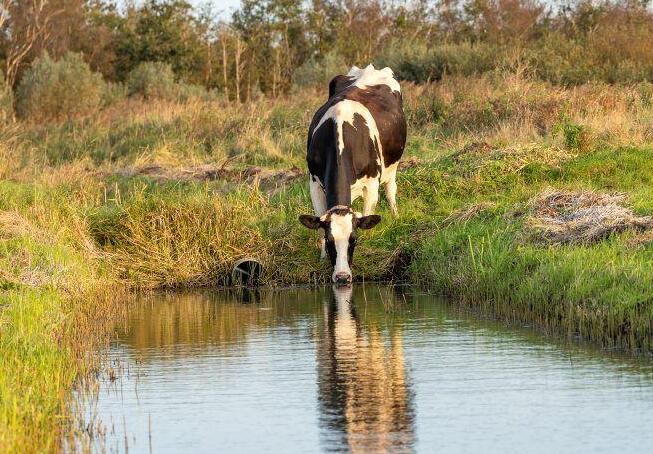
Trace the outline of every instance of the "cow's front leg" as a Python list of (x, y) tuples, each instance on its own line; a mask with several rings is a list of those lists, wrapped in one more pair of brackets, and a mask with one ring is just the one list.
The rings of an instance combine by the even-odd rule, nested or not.
[(373, 214), (379, 199), (379, 180), (373, 180), (366, 185), (363, 196), (364, 200), (364, 204), (363, 215), (366, 216)]
[[(316, 216), (321, 217), (326, 212), (327, 208), (326, 195), (319, 181), (316, 177), (309, 175), (309, 186), (311, 198), (314, 210)], [(320, 237), (319, 241), (320, 253), (320, 259), (326, 259), (325, 238), (325, 232), (322, 228), (318, 229)]]
[(396, 199), (397, 187), (396, 180), (396, 176), (398, 165), (398, 161), (384, 170), (383, 175), (383, 181), (385, 189), (385, 195), (392, 213), (396, 217), (398, 214)]
[(385, 192), (392, 214), (396, 217), (398, 216), (398, 212), (397, 208), (396, 197), (397, 187), (396, 182), (396, 178), (393, 176), (390, 180), (385, 183)]

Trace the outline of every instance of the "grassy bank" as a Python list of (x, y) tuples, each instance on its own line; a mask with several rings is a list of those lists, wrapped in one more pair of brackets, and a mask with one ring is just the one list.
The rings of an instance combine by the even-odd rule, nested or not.
[(3, 452), (45, 452), (58, 450), (61, 432), (68, 418), (67, 405), (70, 391), (75, 380), (93, 369), (97, 365), (93, 347), (101, 345), (110, 333), (113, 312), (120, 308), (107, 303), (121, 295), (115, 282), (101, 267), (98, 251), (89, 235), (78, 195), (72, 192), (39, 184), (17, 183), (3, 180), (0, 184), (0, 442)]
[[(304, 90), (284, 99), (260, 101), (248, 106), (225, 105), (216, 101), (168, 103), (126, 101), (87, 119), (44, 125), (21, 123), (5, 127), (0, 134), (0, 299), (0, 444), (19, 452), (56, 448), (67, 390), (94, 363), (85, 353), (102, 340), (117, 299), (108, 296), (117, 288), (182, 287), (227, 284), (233, 261), (253, 255), (265, 264), (264, 284), (324, 283), (328, 280), (327, 264), (317, 260), (316, 235), (298, 225), (297, 215), (312, 210), (303, 172), (305, 132), (312, 111), (322, 102), (325, 93)], [(358, 279), (410, 280), (510, 320), (533, 323), (543, 329), (589, 339), (605, 346), (650, 351), (653, 347), (653, 301), (651, 294), (653, 248), (647, 226), (631, 230), (626, 224), (588, 240), (551, 241), (541, 224), (558, 213), (544, 214), (535, 206), (542, 194), (557, 190), (569, 195), (622, 193), (618, 202), (640, 217), (653, 213), (653, 85), (618, 86), (591, 84), (565, 89), (507, 73), (482, 77), (450, 78), (433, 85), (404, 86), (410, 130), (406, 158), (414, 158), (399, 176), (399, 216), (392, 219), (384, 199), (379, 208), (383, 223), (362, 236), (353, 270)]]

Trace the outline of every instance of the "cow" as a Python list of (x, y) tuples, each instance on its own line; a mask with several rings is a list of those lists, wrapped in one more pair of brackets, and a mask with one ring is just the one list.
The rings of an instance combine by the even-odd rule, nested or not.
[[(379, 70), (370, 65), (363, 69), (353, 66), (346, 75), (338, 75), (330, 81), (328, 101), (316, 111), (309, 127), (307, 145), (307, 161), (309, 172), (309, 188), (315, 215), (301, 215), (300, 222), (308, 228), (321, 230), (320, 248), (322, 259), (328, 254), (333, 268), (332, 281), (340, 285), (349, 285), (352, 281), (351, 267), (358, 229), (369, 229), (377, 225), (381, 219), (374, 211), (379, 198), (379, 185), (384, 184), (386, 197), (393, 215), (397, 216), (396, 191), (396, 175), (398, 164), (405, 147), (407, 129), (400, 86), (390, 67)], [(363, 214), (352, 210), (352, 202), (359, 197), (363, 197)]]

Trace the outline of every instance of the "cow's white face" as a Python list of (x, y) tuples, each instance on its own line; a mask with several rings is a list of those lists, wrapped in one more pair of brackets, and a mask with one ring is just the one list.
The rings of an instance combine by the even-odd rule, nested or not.
[(369, 229), (377, 225), (381, 219), (378, 215), (361, 216), (349, 207), (343, 206), (335, 206), (321, 217), (306, 215), (300, 216), (300, 222), (308, 228), (313, 229), (323, 228), (325, 236), (325, 246), (333, 268), (332, 281), (339, 285), (349, 285), (352, 281), (351, 265), (353, 260), (353, 253), (356, 245), (357, 237), (356, 233), (357, 229)]

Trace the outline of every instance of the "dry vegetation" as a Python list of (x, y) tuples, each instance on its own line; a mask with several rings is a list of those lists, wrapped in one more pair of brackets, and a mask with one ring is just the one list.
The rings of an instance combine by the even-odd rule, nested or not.
[(529, 202), (532, 213), (525, 221), (526, 226), (534, 230), (544, 240), (553, 243), (591, 243), (603, 240), (611, 235), (627, 230), (642, 231), (650, 229), (653, 225), (653, 219), (649, 216), (638, 216), (634, 214), (631, 208), (624, 206), (626, 194), (622, 193), (599, 193), (592, 191), (581, 191), (577, 192), (561, 191), (549, 189), (540, 194)]

